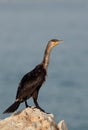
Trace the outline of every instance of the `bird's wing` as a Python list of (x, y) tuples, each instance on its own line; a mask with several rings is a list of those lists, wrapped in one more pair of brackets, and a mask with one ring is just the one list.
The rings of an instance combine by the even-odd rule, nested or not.
[(33, 92), (39, 87), (40, 87), (45, 80), (46, 73), (44, 69), (41, 68), (43, 67), (36, 67), (35, 69), (25, 75), (24, 76), (21, 81), (19, 85), (16, 97), (16, 99), (23, 99), (21, 100), (28, 98), (26, 97), (31, 97)]

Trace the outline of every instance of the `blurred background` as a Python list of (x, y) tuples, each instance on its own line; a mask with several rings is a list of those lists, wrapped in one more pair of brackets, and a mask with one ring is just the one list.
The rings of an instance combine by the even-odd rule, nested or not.
[[(41, 62), (47, 42), (51, 39), (55, 38), (64, 40), (64, 44), (61, 44), (52, 50), (51, 59), (48, 71), (48, 74), (46, 82), (40, 90), (39, 97), (39, 102), (40, 106), (48, 112), (55, 114), (56, 123), (63, 119), (65, 120), (68, 126), (69, 130), (88, 130), (88, 0), (73, 0), (75, 1), (67, 0), (43, 0), (45, 1), (38, 0), (34, 0), (30, 1), (26, 0), (0, 0), (0, 120), (10, 115), (6, 114), (4, 115), (1, 113), (14, 102), (17, 89), (19, 83), (24, 74), (32, 70), (35, 66)], [(25, 108), (24, 103), (22, 103), (17, 111)], [(34, 105), (32, 99), (28, 100), (29, 105)]]

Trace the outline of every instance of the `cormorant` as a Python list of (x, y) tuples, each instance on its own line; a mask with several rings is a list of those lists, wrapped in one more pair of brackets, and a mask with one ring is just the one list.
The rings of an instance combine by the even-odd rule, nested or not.
[(44, 55), (43, 61), (38, 65), (31, 71), (24, 75), (19, 84), (17, 92), (15, 101), (10, 107), (6, 109), (3, 113), (9, 113), (13, 112), (19, 107), (20, 103), (25, 102), (25, 106), (28, 107), (27, 100), (28, 99), (31, 97), (33, 98), (34, 103), (36, 107), (43, 111), (44, 111), (39, 105), (37, 99), (38, 99), (38, 95), (40, 87), (41, 87), (44, 82), (46, 78), (47, 73), (47, 69), (49, 62), (51, 49), (55, 46), (62, 42), (62, 40), (53, 39), (49, 41), (46, 47)]

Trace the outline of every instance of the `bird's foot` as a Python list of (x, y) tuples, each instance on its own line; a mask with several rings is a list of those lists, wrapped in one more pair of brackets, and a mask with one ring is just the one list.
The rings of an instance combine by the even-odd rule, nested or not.
[(45, 110), (44, 110), (39, 106), (34, 107), (42, 111), (43, 112), (45, 112)]
[(26, 100), (25, 103), (26, 108), (30, 107), (32, 107), (28, 105)]
[(37, 106), (33, 108), (36, 108), (47, 114), (51, 114), (52, 113), (44, 112), (46, 111), (41, 108), (42, 107)]

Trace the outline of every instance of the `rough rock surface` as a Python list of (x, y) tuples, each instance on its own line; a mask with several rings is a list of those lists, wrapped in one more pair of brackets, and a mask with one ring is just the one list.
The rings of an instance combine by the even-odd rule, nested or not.
[(27, 108), (23, 110), (20, 112), (18, 112), (5, 119), (0, 121), (0, 130), (67, 130), (67, 127), (65, 122), (63, 121), (62, 121), (57, 125), (54, 119), (54, 118), (53, 114), (47, 114), (43, 112), (36, 108), (32, 107), (33, 108)]

